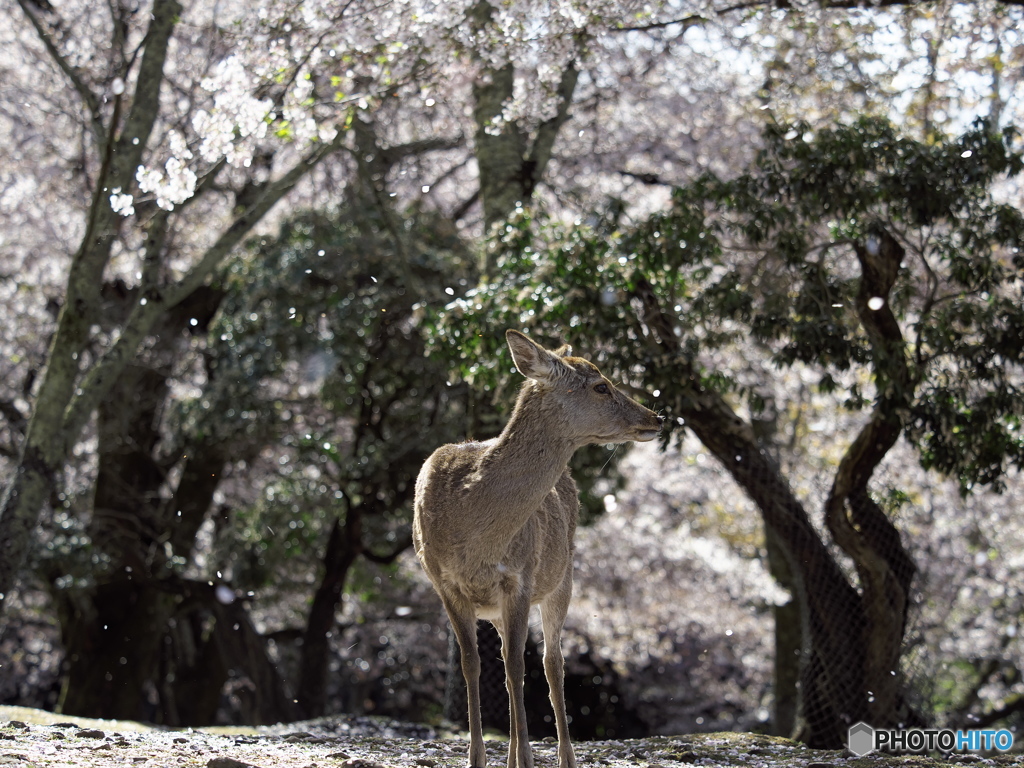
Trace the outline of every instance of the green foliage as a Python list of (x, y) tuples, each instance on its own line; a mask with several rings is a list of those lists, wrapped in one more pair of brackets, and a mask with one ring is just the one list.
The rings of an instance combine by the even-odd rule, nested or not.
[[(850, 267), (850, 243), (871, 240), (874, 226), (896, 233), (907, 253), (890, 301), (900, 323), (918, 392), (911, 405), (908, 435), (917, 443), (924, 466), (957, 476), (964, 491), (979, 483), (998, 487), (1007, 465), (1020, 466), (1024, 452), (1019, 426), (1022, 404), (1020, 389), (1024, 326), (1019, 275), (1024, 267), (1024, 220), (1017, 208), (994, 201), (991, 188), (1001, 179), (1017, 177), (1022, 169), (1021, 154), (1011, 148), (1016, 135), (1010, 129), (998, 135), (983, 121), (957, 139), (927, 145), (900, 137), (891, 124), (865, 119), (853, 125), (822, 132), (808, 141), (806, 126), (770, 128), (754, 172), (727, 183), (710, 183), (704, 201), (730, 220), (729, 233), (739, 232), (768, 257), (762, 271), (748, 271), (749, 326), (757, 338), (776, 344), (776, 361), (785, 366), (797, 361), (826, 368), (826, 387), (833, 384), (832, 372), (868, 364), (872, 353), (854, 310), (858, 276)], [(721, 299), (713, 311), (742, 320)], [(859, 396), (849, 399), (850, 405), (865, 405), (870, 401)], [(686, 198), (690, 205), (701, 203), (692, 193)]]
[[(634, 373), (623, 377), (625, 385), (634, 384), (646, 358), (635, 359), (604, 343), (619, 318), (614, 305), (625, 286), (617, 283), (618, 274), (607, 269), (608, 247), (602, 242), (582, 237), (588, 230), (561, 226), (544, 218), (537, 222), (521, 208), (491, 247), (498, 250), (495, 282), (481, 284), (429, 316), (433, 354), (451, 365), (453, 379), (465, 381), (478, 398), (487, 398), (478, 407), (478, 439), (495, 435), (511, 409), (521, 377), (516, 372), (506, 347), (504, 332), (510, 328), (521, 329), (542, 344), (555, 349), (567, 341), (599, 366)], [(615, 460), (625, 454), (625, 448), (611, 449), (604, 446), (588, 446), (576, 452), (570, 465), (581, 493), (582, 519), (584, 524), (603, 511), (603, 496), (619, 488), (624, 480), (615, 470)], [(580, 311), (578, 306), (602, 308), (606, 311), (593, 316)], [(641, 400), (651, 400), (642, 390), (629, 392)], [(613, 357), (627, 362), (623, 368), (611, 362)]]
[(256, 588), (286, 573), (303, 579), (300, 563), (314, 564), (335, 518), (359, 514), (363, 542), (373, 551), (384, 555), (407, 541), (414, 479), (424, 458), (441, 443), (455, 439), (460, 430), (461, 391), (447, 384), (447, 371), (425, 355), (419, 319), (426, 307), (449, 299), (444, 289), (468, 279), (470, 261), (452, 226), (432, 215), (410, 211), (398, 233), (372, 209), (354, 208), (335, 214), (305, 213), (286, 223), (278, 239), (263, 239), (230, 265), (223, 283), (227, 293), (212, 332), (207, 366), (214, 396), (206, 395), (206, 420), (229, 433), (239, 434), (237, 424), (254, 420), (275, 435), (278, 448), (252, 460), (271, 463), (272, 477), (247, 509), (239, 511), (221, 537), (222, 559), (231, 563), (246, 588)]
[[(669, 420), (665, 438), (683, 423), (670, 398), (658, 403), (658, 392), (677, 392), (682, 384), (713, 388), (745, 400), (753, 414), (762, 408), (767, 394), (708, 364), (715, 351), (743, 340), (767, 351), (777, 366), (808, 365), (820, 370), (820, 390), (840, 394), (849, 408), (867, 408), (896, 380), (894, 365), (905, 366), (910, 378), (902, 421), (925, 466), (957, 477), (965, 491), (978, 483), (998, 487), (1007, 468), (1024, 464), (1022, 374), (1024, 370), (1024, 218), (1015, 207), (997, 201), (993, 192), (1004, 180), (1018, 178), (1024, 165), (1012, 130), (996, 133), (983, 121), (959, 138), (925, 144), (905, 138), (884, 120), (867, 119), (812, 135), (808, 126), (770, 126), (752, 169), (730, 181), (708, 176), (675, 191), (669, 209), (624, 227), (612, 216), (570, 225), (519, 210), (491, 246), (498, 250), (499, 277), (448, 306), (440, 316), (437, 344), (457, 351), (463, 375), (487, 388), (501, 386), (500, 330), (514, 326), (552, 344), (563, 338), (595, 354), (595, 362), (650, 392)], [(873, 343), (857, 301), (862, 279), (854, 247), (877, 251), (881, 236), (893, 236), (905, 254), (886, 302), (899, 329), (896, 359)], [(654, 328), (640, 297), (652, 290), (681, 344), (683, 356), (666, 356), (653, 341)], [(849, 374), (864, 369), (874, 386), (865, 389), (864, 378)]]

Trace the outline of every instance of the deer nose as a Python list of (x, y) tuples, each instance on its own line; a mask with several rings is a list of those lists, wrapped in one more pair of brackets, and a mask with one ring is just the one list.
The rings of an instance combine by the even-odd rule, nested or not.
[(666, 418), (660, 415), (656, 416), (659, 426), (664, 424)]

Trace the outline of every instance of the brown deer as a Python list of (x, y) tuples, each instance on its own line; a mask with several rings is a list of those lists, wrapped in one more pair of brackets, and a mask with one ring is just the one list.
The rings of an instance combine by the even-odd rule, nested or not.
[(566, 464), (576, 449), (584, 445), (652, 440), (659, 432), (663, 418), (622, 394), (591, 362), (571, 355), (568, 345), (552, 353), (512, 329), (505, 336), (515, 365), (526, 378), (507, 426), (496, 439), (441, 446), (426, 460), (417, 478), (413, 530), (416, 553), (445, 607), (460, 647), (462, 668), (467, 686), (470, 734), (469, 767), (482, 768), (487, 764), (481, 726), (479, 681), (480, 661), (476, 641), (476, 619), (490, 619), (500, 634), (510, 702), (510, 735), (508, 768), (533, 768), (533, 757), (528, 738), (523, 688), (529, 610), (540, 603), (544, 641), (544, 667), (557, 728), (559, 768), (575, 768), (575, 757), (567, 730), (560, 637), (572, 593), (574, 536), (579, 508), (578, 491)]

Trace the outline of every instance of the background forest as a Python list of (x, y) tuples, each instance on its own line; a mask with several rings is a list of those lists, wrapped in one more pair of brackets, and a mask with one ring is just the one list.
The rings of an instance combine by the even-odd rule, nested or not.
[[(839, 747), (851, 722), (1019, 728), (1024, 724), (1024, 480), (1024, 220), (1021, 184), (1024, 112), (1024, 7), (1017, 1), (760, 2), (588, 0), (334, 0), (237, 2), (0, 0), (0, 486), (0, 702), (174, 725), (277, 722), (348, 711), (434, 722), (463, 716), (444, 613), (410, 553), (412, 485), (422, 460), (439, 444), (498, 432), (519, 384), (502, 337), (512, 326), (551, 346), (567, 341), (667, 420), (661, 445), (581, 451), (573, 460), (588, 523), (578, 534), (576, 595), (564, 637), (574, 738), (740, 729), (795, 735), (812, 746)], [(534, 738), (553, 728), (537, 664), (528, 678)], [(499, 676), (491, 697), (491, 726), (508, 727)]]

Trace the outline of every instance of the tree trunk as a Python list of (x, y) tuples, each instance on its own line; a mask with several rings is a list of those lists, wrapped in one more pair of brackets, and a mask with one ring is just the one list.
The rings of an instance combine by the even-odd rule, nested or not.
[[(868, 699), (869, 723), (879, 727), (921, 723), (905, 701), (899, 664), (902, 642), (907, 620), (911, 584), (916, 568), (901, 542), (898, 532), (871, 496), (867, 487), (875, 470), (898, 439), (903, 429), (902, 417), (915, 386), (906, 359), (906, 351), (901, 331), (888, 300), (906, 252), (898, 242), (881, 227), (875, 227), (867, 242), (853, 244), (861, 269), (861, 279), (855, 305), (872, 347), (872, 361), (877, 397), (873, 413), (841, 460), (825, 506), (826, 522), (833, 539), (854, 562), (861, 585), (865, 630), (865, 658), (864, 683)], [(870, 306), (881, 298), (881, 307)]]
[(29, 444), (27, 438), (21, 459), (13, 477), (7, 486), (0, 501), (0, 619), (8, 596), (15, 586), (37, 524), (39, 512), (52, 489), (57, 486), (57, 474), (60, 463), (48, 460), (37, 445)]
[(163, 474), (151, 455), (159, 438), (157, 415), (167, 393), (165, 377), (150, 368), (133, 366), (126, 369), (99, 411), (99, 468), (94, 494), (93, 513), (87, 532), (101, 563), (95, 587), (58, 592), (57, 598), (63, 605), (61, 627), (66, 654), (65, 673), (60, 709), (63, 713), (117, 719), (146, 719), (145, 690), (158, 666), (160, 641), (173, 608), (173, 597), (147, 585), (163, 572), (166, 562), (160, 539), (163, 528), (154, 508)]
[(773, 606), (774, 631), (773, 692), (772, 734), (791, 738), (795, 732), (799, 705), (799, 686), (802, 643), (802, 618), (793, 575), (786, 558), (783, 545), (778, 541), (774, 529), (766, 528), (765, 534), (767, 555), (770, 573), (779, 585), (790, 592), (791, 598), (786, 604)]
[(242, 718), (246, 724), (272, 724), (282, 722), (292, 722), (299, 719), (299, 711), (275, 663), (268, 654), (266, 642), (253, 625), (244, 601), (236, 599), (225, 600), (222, 595), (218, 595), (214, 586), (206, 583), (188, 582), (186, 592), (189, 603), (184, 607), (189, 610), (199, 610), (209, 616), (212, 625), (210, 633), (225, 668), (249, 682), (249, 693), (242, 702)]
[[(90, 533), (98, 549), (109, 558), (110, 568), (94, 588), (56, 591), (66, 656), (61, 712), (106, 718), (154, 720), (169, 725), (202, 725), (212, 723), (216, 705), (205, 720), (193, 703), (213, 700), (218, 704), (224, 676), (196, 673), (196, 666), (214, 669), (219, 663), (191, 650), (183, 641), (184, 627), (174, 628), (174, 621), (187, 623), (189, 615), (175, 616), (181, 598), (179, 586), (166, 561), (164, 541), (169, 530), (178, 533), (189, 526), (162, 519), (157, 493), (162, 477), (149, 453), (139, 435), (142, 416), (130, 407), (121, 409), (135, 427), (126, 434), (115, 432), (121, 451), (112, 450), (101, 437), (101, 467), (96, 487), (96, 504)], [(184, 472), (174, 499), (188, 508), (208, 510), (225, 460), (223, 445), (195, 447), (195, 457), (204, 461), (205, 471), (194, 479)], [(170, 653), (179, 686), (156, 677)], [(127, 393), (104, 406), (101, 412), (133, 401)], [(187, 558), (196, 533), (193, 529), (187, 545), (174, 551)], [(158, 702), (147, 700), (152, 690), (158, 693)], [(192, 677), (187, 691), (184, 681)]]
[[(97, 315), (103, 273), (119, 223), (112, 221), (108, 198), (98, 181), (84, 241), (71, 263), (66, 300), (47, 359), (46, 368), (27, 431), (18, 468), (0, 503), (0, 613), (2, 617), (6, 594), (14, 587), (43, 504), (69, 452), (95, 409), (99, 406), (161, 316), (204, 287), (205, 281), (264, 215), (325, 157), (337, 149), (346, 133), (341, 130), (333, 142), (320, 143), (279, 178), (267, 184), (257, 199), (240, 213), (186, 275), (174, 283), (159, 285), (147, 282), (164, 252), (169, 215), (161, 210), (154, 215), (147, 230), (143, 294), (146, 302), (137, 302), (121, 326), (121, 335), (87, 371), (79, 371), (79, 360), (84, 358), (91, 325), (102, 320)], [(182, 6), (173, 0), (156, 3), (142, 61), (134, 103), (116, 153), (112, 144), (103, 168), (113, 174), (132, 156), (131, 177), (145, 143), (128, 137), (148, 137), (152, 124), (134, 126), (145, 117), (136, 114), (138, 110), (154, 109), (147, 117), (153, 122), (163, 72), (152, 73), (153, 66), (162, 66), (168, 40)], [(116, 163), (110, 161), (110, 154), (118, 154)], [(208, 176), (212, 180), (219, 165)]]
[[(801, 606), (793, 573), (786, 558), (784, 546), (778, 539), (774, 529), (765, 526), (766, 557), (770, 574), (779, 586), (789, 593), (790, 599), (785, 604), (772, 606), (774, 625), (773, 694), (772, 734), (790, 738), (796, 733), (800, 702), (800, 672), (803, 640)], [(758, 444), (769, 456), (773, 464), (781, 470), (781, 453), (778, 443), (778, 414), (773, 402), (769, 411), (751, 422)]]
[(167, 631), (163, 638), (159, 672), (157, 676), (159, 700), (155, 723), (177, 728), (208, 725), (217, 721), (225, 685), (229, 678), (228, 663), (210, 629), (212, 613), (186, 600), (169, 620)]
[(305, 718), (321, 717), (326, 711), (328, 662), (330, 653), (330, 636), (336, 627), (335, 612), (342, 599), (345, 583), (349, 570), (362, 551), (361, 510), (357, 506), (348, 509), (344, 525), (338, 517), (332, 527), (324, 557), (324, 575), (314, 597), (302, 643), (298, 689), (297, 694), (299, 708)]
[[(806, 512), (775, 465), (759, 447), (752, 427), (737, 416), (719, 393), (702, 386), (649, 282), (637, 275), (636, 294), (644, 309), (643, 322), (656, 334), (652, 341), (662, 352), (658, 363), (675, 371), (679, 383), (673, 408), (759, 507), (766, 527), (779, 543), (792, 574), (801, 611), (804, 654), (801, 678), (802, 726), (799, 737), (815, 748), (839, 748), (845, 743), (847, 727), (863, 719), (880, 728), (908, 721), (898, 673), (892, 676), (903, 634), (903, 623), (877, 620), (877, 605), (894, 597), (905, 612), (907, 585), (897, 580), (887, 580), (882, 590), (865, 583), (863, 596), (852, 587), (812, 526)], [(862, 544), (867, 552), (874, 540), (904, 554), (892, 525), (879, 510), (870, 516), (873, 526)], [(895, 686), (896, 693), (880, 701), (873, 695), (882, 666), (887, 678), (885, 691)], [(866, 491), (857, 495), (856, 514), (864, 514)], [(865, 483), (870, 475), (857, 475)]]
[(145, 693), (154, 680), (162, 633), (153, 631), (153, 626), (164, 627), (174, 605), (174, 596), (127, 578), (122, 578), (80, 591), (68, 590), (62, 596), (59, 609), (62, 637), (66, 652), (65, 673), (58, 709), (60, 713), (109, 719), (152, 720), (153, 716), (147, 706)]
[[(55, 591), (61, 611), (66, 660), (61, 706), (66, 713), (127, 719), (153, 719), (151, 693), (167, 690), (157, 676), (164, 637), (177, 603), (166, 544), (171, 543), (174, 553), (188, 557), (197, 529), (211, 501), (225, 459), (223, 446), (201, 445), (204, 470), (199, 477), (183, 471), (174, 500), (191, 513), (184, 520), (159, 498), (166, 474), (155, 453), (160, 439), (159, 423), (168, 393), (166, 376), (159, 371), (171, 369), (182, 331), (193, 317), (204, 328), (221, 301), (222, 293), (202, 288), (164, 316), (149, 353), (155, 364), (126, 366), (98, 410), (99, 467), (94, 490), (92, 516), (86, 531), (99, 558), (95, 587)], [(110, 316), (123, 314), (138, 298), (132, 292), (118, 297), (124, 306), (108, 307)], [(174, 536), (190, 535), (174, 552)]]
[[(480, 196), (483, 206), (485, 226), (489, 227), (504, 220), (514, 213), (517, 205), (527, 206), (546, 170), (558, 132), (567, 120), (579, 73), (573, 64), (563, 71), (558, 90), (559, 103), (554, 115), (537, 127), (532, 136), (526, 128), (513, 122), (501, 125), (495, 131), (495, 118), (500, 117), (505, 106), (514, 96), (515, 65), (511, 62), (498, 67), (482, 64), (482, 72), (473, 85), (475, 133), (475, 155), (479, 170)], [(493, 6), (485, 0), (480, 0), (470, 12), (472, 25), (484, 31), (492, 22)], [(484, 277), (493, 277), (496, 266), (489, 251), (482, 269)]]

